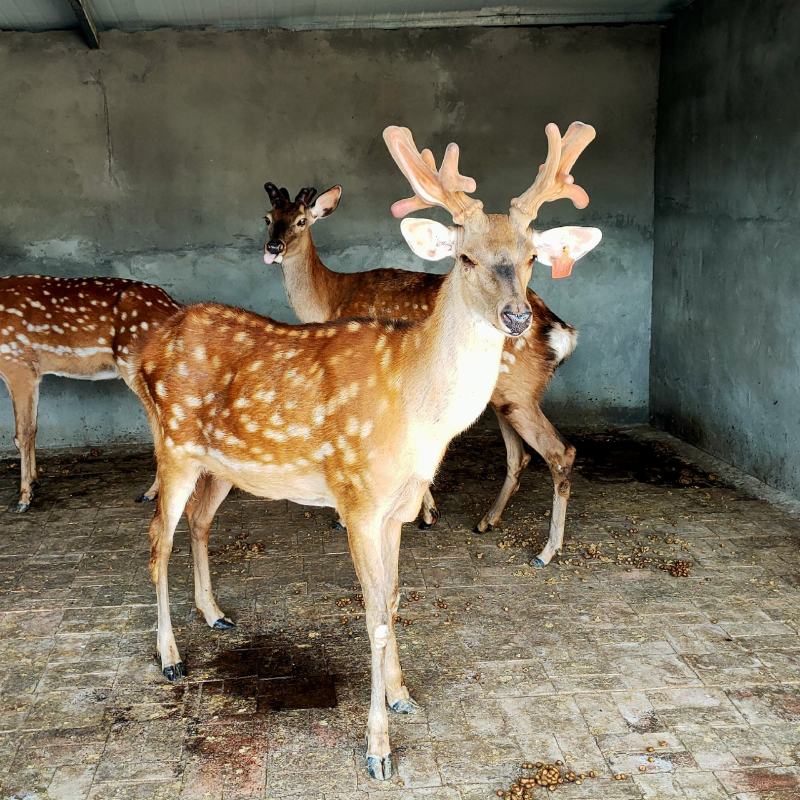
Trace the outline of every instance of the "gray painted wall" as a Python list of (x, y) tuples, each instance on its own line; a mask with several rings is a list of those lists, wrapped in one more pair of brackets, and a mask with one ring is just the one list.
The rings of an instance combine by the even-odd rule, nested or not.
[[(319, 248), (331, 268), (353, 270), (386, 264), (420, 270), (426, 266), (409, 252), (387, 207), (409, 191), (384, 148), (380, 132), (390, 122), (411, 126), (418, 140), (440, 153), (452, 137), (461, 143), (463, 172), (475, 176), (487, 210), (506, 210), (509, 199), (530, 184), (545, 153), (544, 123), (580, 119), (596, 125), (599, 137), (580, 160), (576, 173), (593, 198), (590, 208), (580, 213), (564, 202), (544, 208), (542, 227), (574, 223), (600, 226), (606, 236), (598, 250), (575, 268), (574, 278), (554, 283), (540, 266), (532, 283), (559, 315), (579, 327), (583, 338), (573, 359), (560, 370), (549, 395), (552, 415), (563, 422), (643, 420), (647, 415), (652, 246), (653, 169), (659, 32), (653, 27), (575, 28), (337, 32), (326, 33), (165, 31), (104, 34), (102, 51), (88, 51), (73, 34), (0, 33), (0, 272), (119, 275), (159, 283), (181, 301), (212, 299), (237, 304), (283, 319), (292, 319), (278, 273), (260, 262), (265, 178), (290, 186), (344, 184), (344, 199), (335, 216), (314, 228)], [(120, 382), (85, 383), (52, 377), (44, 381), (40, 417), (40, 444), (81, 444), (149, 437), (139, 404)], [(11, 405), (0, 391), (0, 448), (11, 446)]]
[(778, 488), (800, 495), (800, 198), (798, 187), (800, 160), (800, 5), (794, 0), (702, 0), (680, 15), (666, 32), (663, 42), (658, 134), (651, 396), (654, 421)]

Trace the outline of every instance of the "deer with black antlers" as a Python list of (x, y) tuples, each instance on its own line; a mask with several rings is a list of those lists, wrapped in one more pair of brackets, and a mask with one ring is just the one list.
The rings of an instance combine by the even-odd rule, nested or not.
[[(357, 273), (337, 273), (325, 267), (312, 241), (311, 226), (336, 210), (343, 190), (337, 185), (317, 196), (313, 188), (302, 188), (292, 202), (288, 190), (271, 183), (264, 184), (272, 207), (267, 215), (268, 235), (264, 249), (264, 262), (281, 266), (290, 303), (302, 323), (363, 316), (419, 321), (430, 315), (445, 276), (395, 269), (375, 269)], [(534, 315), (524, 336), (506, 342), (501, 369), (491, 403), (497, 417), (507, 450), (507, 476), (493, 505), (475, 527), (479, 533), (498, 525), (505, 507), (519, 486), (521, 474), (530, 459), (522, 441), (539, 453), (548, 465), (555, 485), (548, 542), (530, 564), (543, 568), (562, 547), (575, 448), (566, 443), (541, 410), (540, 401), (557, 367), (567, 359), (576, 345), (577, 332), (552, 313), (537, 294), (528, 288), (527, 299)], [(588, 195), (569, 181), (569, 173), (579, 155), (594, 137), (594, 128), (575, 122), (562, 139), (556, 125), (546, 127), (549, 146), (548, 159), (532, 188), (514, 200), (508, 219), (515, 227), (526, 227), (536, 219), (541, 203), (565, 197), (581, 208), (588, 204)], [(574, 262), (597, 244), (601, 233), (595, 228), (567, 227), (532, 233), (537, 261), (552, 267), (554, 278), (568, 277)], [(440, 223), (408, 220), (402, 227), (413, 250), (423, 258), (431, 258), (430, 248), (419, 248), (415, 234), (423, 234), (429, 241), (445, 241), (452, 235)], [(494, 238), (481, 242), (481, 236), (497, 236), (491, 224), (472, 224), (468, 256), (478, 262), (491, 257)], [(429, 490), (423, 499), (421, 527), (430, 527), (439, 516)], [(395, 217), (432, 204), (418, 196), (392, 206)], [(417, 157), (435, 171), (430, 151), (426, 150)], [(463, 179), (464, 190), (474, 190), (474, 180)], [(444, 249), (433, 254), (440, 259), (450, 253)]]

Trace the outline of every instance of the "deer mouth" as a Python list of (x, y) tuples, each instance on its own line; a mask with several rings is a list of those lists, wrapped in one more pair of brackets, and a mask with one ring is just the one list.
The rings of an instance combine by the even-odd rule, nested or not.
[(276, 254), (265, 251), (263, 255), (263, 260), (265, 264), (270, 265), (274, 263), (281, 264), (283, 259), (283, 253)]

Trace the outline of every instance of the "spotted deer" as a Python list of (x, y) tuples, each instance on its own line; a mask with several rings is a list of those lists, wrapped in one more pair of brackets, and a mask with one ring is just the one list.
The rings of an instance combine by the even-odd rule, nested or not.
[[(264, 249), (265, 264), (280, 263), (290, 304), (302, 323), (361, 316), (420, 321), (431, 313), (445, 276), (395, 269), (376, 269), (350, 274), (330, 271), (319, 257), (311, 235), (311, 226), (336, 210), (343, 190), (338, 184), (317, 197), (314, 188), (302, 188), (292, 202), (288, 190), (266, 182), (265, 187), (272, 207), (267, 216), (268, 234)], [(543, 568), (562, 547), (572, 467), (576, 450), (564, 440), (540, 409), (540, 401), (557, 367), (570, 355), (577, 341), (577, 332), (551, 312), (538, 295), (528, 288), (526, 300), (534, 313), (529, 328), (521, 337), (506, 340), (500, 373), (491, 401), (507, 449), (507, 474), (497, 499), (475, 528), (481, 533), (499, 524), (504, 508), (518, 488), (521, 474), (531, 458), (523, 446), (523, 440), (544, 458), (552, 474), (554, 492), (548, 543), (530, 564)], [(561, 180), (594, 136), (593, 128), (579, 125), (569, 128), (562, 145), (557, 127), (548, 127), (549, 158), (536, 191), (547, 189), (555, 200), (560, 196), (573, 198), (580, 207), (589, 201), (569, 183)], [(555, 278), (568, 275), (573, 263), (598, 243), (601, 233), (596, 229), (570, 227), (532, 233), (537, 260), (552, 267)], [(414, 251), (424, 258), (449, 256), (448, 248), (430, 249), (430, 243), (451, 241), (453, 234), (437, 223), (408, 220), (403, 229)], [(494, 258), (498, 232), (478, 217), (470, 226), (468, 257), (479, 264)], [(538, 209), (531, 194), (515, 200), (510, 214), (514, 230), (534, 220)], [(438, 517), (432, 495), (425, 492), (422, 527), (429, 527)], [(394, 214), (401, 216), (411, 211), (411, 203), (396, 204)], [(427, 237), (421, 249), (417, 243), (420, 234)]]
[[(363, 593), (371, 652), (371, 700), (367, 728), (367, 770), (372, 777), (386, 780), (392, 772), (387, 710), (411, 714), (418, 708), (403, 681), (393, 623), (398, 606), (398, 561), (402, 522), (413, 520), (450, 440), (475, 421), (491, 397), (501, 366), (506, 337), (519, 341), (534, 319), (525, 293), (536, 251), (524, 214), (484, 215), (481, 202), (468, 196), (475, 183), (457, 174), (457, 146), (449, 146), (442, 171), (435, 172), (426, 156), (417, 153), (409, 131), (392, 126), (383, 133), (387, 147), (422, 200), (447, 208), (457, 227), (441, 231), (425, 221), (403, 226), (416, 249), (439, 255), (442, 249), (455, 256), (453, 268), (443, 281), (429, 315), (418, 322), (355, 319), (290, 326), (238, 309), (211, 303), (189, 306), (170, 317), (140, 350), (135, 383), (153, 431), (160, 489), (150, 530), (150, 569), (158, 604), (158, 648), (165, 677), (174, 681), (186, 673), (172, 630), (168, 590), (168, 566), (175, 530), (184, 509), (187, 513), (194, 563), (195, 603), (211, 627), (228, 627), (233, 623), (218, 606), (211, 585), (207, 548), (210, 528), (217, 509), (234, 485), (258, 496), (337, 508), (346, 526), (350, 550)], [(530, 202), (544, 202), (547, 187), (536, 184)], [(566, 171), (552, 178), (577, 193)]]
[[(40, 380), (44, 374), (50, 374), (86, 380), (121, 378), (131, 387), (131, 362), (146, 332), (154, 330), (162, 321), (181, 306), (157, 286), (120, 278), (68, 278), (28, 275), (0, 277), (0, 374), (11, 396), (15, 420), (15, 444), (21, 455), (20, 499), (10, 510), (24, 513), (30, 506), (37, 475), (35, 445)], [(139, 499), (152, 499), (158, 491), (157, 481)]]

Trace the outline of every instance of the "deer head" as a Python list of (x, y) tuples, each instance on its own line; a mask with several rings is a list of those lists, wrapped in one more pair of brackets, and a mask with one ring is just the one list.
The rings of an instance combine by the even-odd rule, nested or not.
[(265, 218), (267, 225), (267, 237), (264, 247), (264, 260), (266, 264), (281, 263), (286, 253), (309, 240), (309, 228), (318, 220), (328, 216), (337, 208), (342, 192), (342, 186), (334, 186), (315, 198), (316, 189), (311, 187), (301, 188), (293, 202), (286, 188), (279, 188), (271, 182), (266, 182), (265, 189), (272, 206)]
[(601, 232), (594, 228), (567, 227), (538, 232), (530, 228), (542, 204), (561, 198), (570, 198), (576, 207), (583, 208), (590, 202), (587, 193), (575, 184), (570, 172), (579, 155), (594, 138), (595, 132), (591, 126), (575, 121), (562, 139), (558, 127), (552, 123), (545, 127), (549, 149), (547, 159), (532, 185), (520, 197), (512, 198), (508, 215), (484, 214), (482, 202), (468, 195), (477, 190), (475, 181), (458, 173), (459, 150), (457, 144), (449, 144), (439, 170), (430, 150), (418, 151), (410, 130), (392, 125), (384, 131), (384, 139), (394, 160), (415, 191), (415, 196), (393, 203), (392, 214), (399, 219), (418, 209), (439, 206), (449, 211), (455, 225), (449, 227), (432, 220), (417, 218), (402, 219), (401, 230), (411, 249), (422, 258), (435, 261), (451, 255), (478, 302), (482, 299), (485, 313), (501, 297), (496, 325), (508, 335), (518, 335), (528, 327), (531, 312), (525, 299), (527, 286), (535, 259), (551, 267), (556, 278), (569, 276), (573, 264), (600, 242)]

